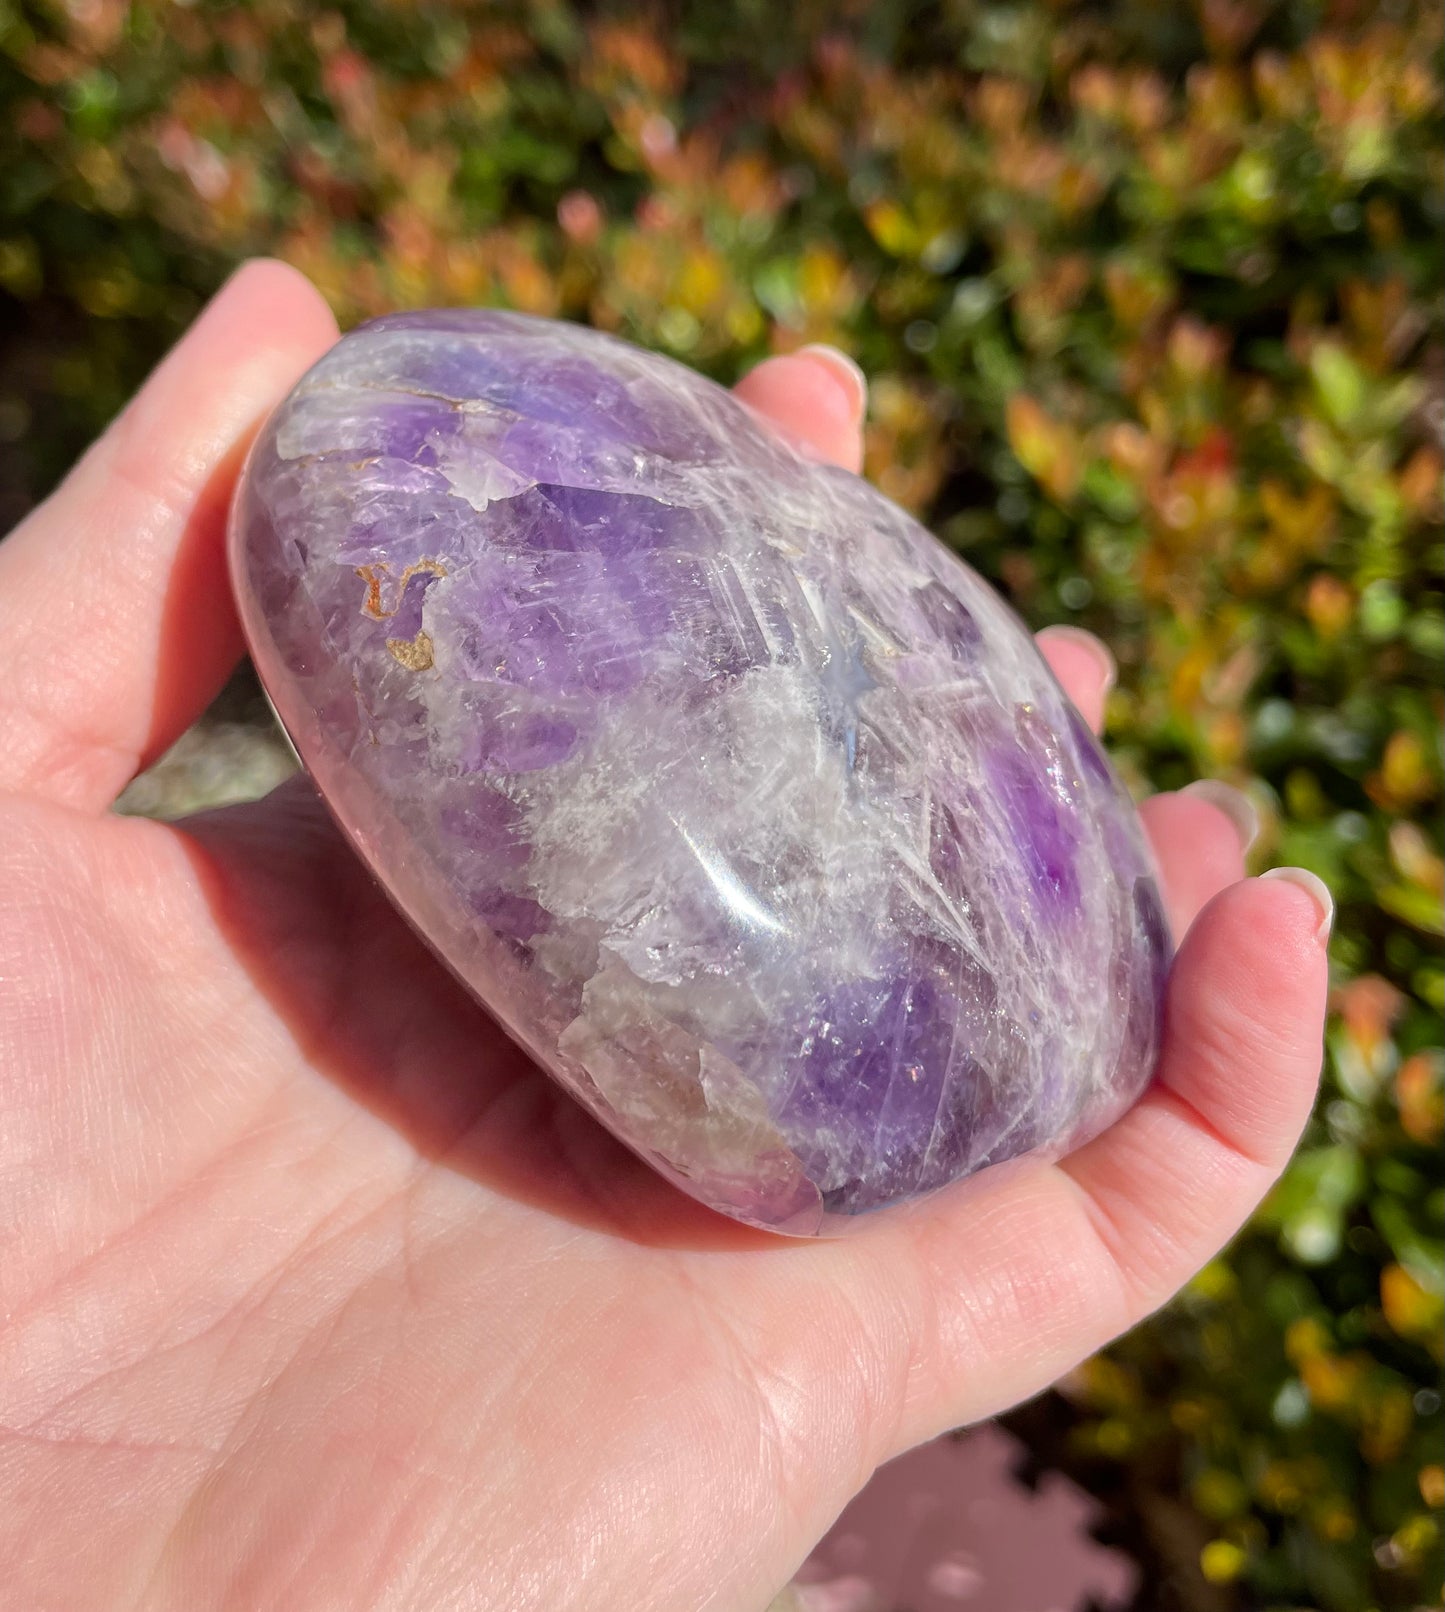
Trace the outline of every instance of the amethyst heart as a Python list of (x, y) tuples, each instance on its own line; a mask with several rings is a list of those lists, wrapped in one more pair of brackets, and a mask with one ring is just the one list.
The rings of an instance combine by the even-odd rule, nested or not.
[(585, 328), (502, 313), (439, 310), (384, 318), (351, 333), (310, 372), (268, 422), (250, 457), (232, 514), (232, 560), (243, 619), (262, 682), (331, 809), (400, 909), (512, 1036), (622, 1139), (682, 1188), (719, 1210), (762, 1227), (809, 1234), (1035, 1148), (1058, 1153), (1098, 1131), (1134, 1100), (1154, 1066), (1169, 942), (1134, 808), (1013, 614), (969, 568), (862, 479), (803, 459), (725, 390), (681, 366)]

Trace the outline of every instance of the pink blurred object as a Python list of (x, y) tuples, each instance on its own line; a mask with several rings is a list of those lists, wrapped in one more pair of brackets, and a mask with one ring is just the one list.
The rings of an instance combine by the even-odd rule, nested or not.
[(999, 1428), (987, 1424), (962, 1439), (945, 1438), (915, 1450), (884, 1467), (846, 1509), (796, 1578), (800, 1601), (807, 1612), (997, 1612), (1076, 1612), (1089, 1603), (1104, 1609), (1123, 1609), (1136, 1591), (1139, 1570), (1127, 1557), (1101, 1545), (1088, 1534), (1097, 1505), (1063, 1475), (1048, 1475), (1033, 1492), (1013, 1476), (1023, 1448)]

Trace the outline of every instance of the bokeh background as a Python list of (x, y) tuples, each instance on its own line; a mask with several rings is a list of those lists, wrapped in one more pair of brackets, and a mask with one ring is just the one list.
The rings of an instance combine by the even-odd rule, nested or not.
[[(1108, 738), (1140, 791), (1218, 775), (1249, 791), (1265, 824), (1253, 859), (1314, 868), (1338, 899), (1326, 1085), (1301, 1153), (1249, 1230), (1164, 1313), (1010, 1420), (1037, 1474), (1066, 1472), (1101, 1501), (1104, 1534), (1137, 1558), (1148, 1612), (1440, 1606), (1445, 1443), (1441, 1414), (1445, 976), (1442, 972), (1442, 438), (1445, 434), (1445, 81), (1440, 8), (1407, 0), (787, 0), (583, 4), (581, 0), (0, 2), (0, 531), (43, 495), (241, 256), (274, 252), (306, 271), (346, 323), (402, 306), (478, 302), (591, 321), (730, 379), (768, 352), (828, 340), (855, 354), (872, 377), (868, 472), (1001, 587), (1031, 622), (1077, 621), (1106, 637), (1121, 661)], [(130, 809), (165, 813), (261, 790), (289, 767), (242, 675), (199, 731), (127, 796)]]

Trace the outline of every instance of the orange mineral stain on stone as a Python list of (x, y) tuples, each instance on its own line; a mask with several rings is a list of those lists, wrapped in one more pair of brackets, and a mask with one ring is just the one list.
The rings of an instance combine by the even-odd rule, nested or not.
[(439, 579), (447, 576), (447, 569), (440, 561), (427, 558), (407, 566), (396, 581), (395, 602), (390, 609), (383, 608), (382, 593), (383, 582), (390, 579), (390, 565), (386, 562), (368, 563), (355, 568), (355, 574), (368, 585), (360, 612), (374, 620), (384, 620), (396, 614), (408, 584), (413, 577), (420, 574), (429, 574)]

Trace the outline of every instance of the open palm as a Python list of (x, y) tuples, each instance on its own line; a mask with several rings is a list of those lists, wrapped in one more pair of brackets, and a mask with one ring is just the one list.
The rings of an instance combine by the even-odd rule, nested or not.
[[(16, 1608), (75, 1609), (563, 1608), (758, 1612), (879, 1462), (946, 1427), (995, 1412), (1034, 1392), (1168, 1297), (1232, 1233), (1284, 1164), (1314, 1093), (1325, 988), (1322, 893), (1302, 878), (1244, 881), (1239, 831), (1210, 794), (1158, 796), (1145, 809), (1182, 947), (1171, 983), (1159, 1079), (1128, 1117), (1062, 1164), (1017, 1160), (833, 1242), (789, 1242), (725, 1223), (653, 1177), (516, 1052), (397, 920), (300, 781), (259, 803), (168, 826), (111, 815), (119, 789), (198, 715), (240, 652), (221, 551), (225, 505), (248, 435), (336, 333), (315, 291), (281, 265), (254, 264), (237, 276), (58, 493), (0, 547), (0, 1370), (0, 1583)], [(743, 383), (746, 398), (817, 453), (855, 464), (862, 399), (836, 361), (809, 354), (768, 362)], [(1054, 633), (1043, 646), (1081, 711), (1098, 723), (1108, 660), (1081, 634)]]

